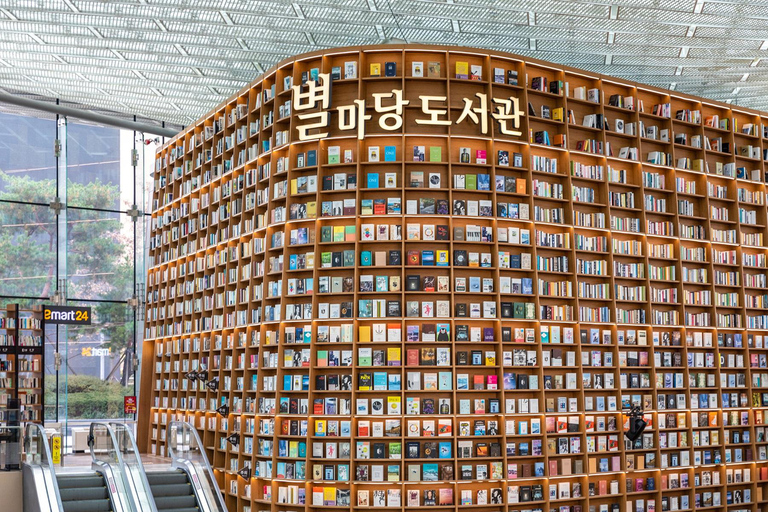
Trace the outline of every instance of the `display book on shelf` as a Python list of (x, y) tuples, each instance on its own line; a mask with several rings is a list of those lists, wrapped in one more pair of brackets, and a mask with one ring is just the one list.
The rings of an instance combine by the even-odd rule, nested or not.
[[(222, 307), (211, 297), (211, 308), (239, 317), (237, 304), (247, 303), (267, 319), (281, 299), (294, 319), (206, 337), (202, 334), (159, 336), (157, 355), (153, 445), (163, 447), (162, 416), (189, 415), (202, 430), (229, 501), (261, 511), (273, 497), (279, 506), (339, 506), (414, 506), (498, 505), (498, 493), (509, 508), (609, 506), (618, 498), (635, 509), (681, 509), (747, 501), (752, 508), (761, 500), (764, 463), (765, 446), (762, 411), (764, 354), (762, 334), (745, 335), (744, 328), (764, 329), (759, 283), (765, 279), (765, 252), (757, 236), (766, 222), (763, 174), (736, 170), (737, 162), (761, 168), (762, 161), (712, 149), (709, 137), (762, 144), (759, 134), (735, 132), (730, 109), (676, 97), (684, 112), (672, 120), (668, 94), (594, 79), (593, 84), (579, 85), (584, 76), (553, 70), (563, 83), (553, 93), (541, 94), (541, 79), (519, 94), (564, 106), (570, 120), (580, 111), (603, 116), (599, 129), (527, 117), (528, 130), (552, 124), (569, 144), (582, 132), (627, 144), (624, 159), (594, 153), (595, 144), (568, 146), (569, 153), (535, 144), (408, 136), (302, 144), (257, 155), (253, 169), (214, 172), (212, 183), (234, 183), (204, 213), (211, 216), (222, 199), (241, 191), (244, 205), (262, 187), (278, 192), (266, 202), (253, 201), (253, 236), (239, 239), (236, 252), (215, 250), (202, 261), (186, 256), (185, 269), (204, 276), (207, 264), (237, 273), (211, 286), (222, 291)], [(619, 424), (625, 400), (643, 403), (651, 425), (638, 445), (624, 445)], [(251, 115), (211, 131), (211, 142), (186, 136), (180, 160), (191, 158), (250, 123)], [(150, 272), (152, 303), (159, 303), (160, 282), (184, 278), (179, 267), (164, 261)], [(483, 411), (463, 395), (485, 400), (484, 435), (472, 419), (468, 425), (474, 444), (461, 446), (465, 414)], [(196, 380), (194, 398), (184, 373), (201, 365), (218, 374), (220, 392)], [(423, 434), (410, 442), (409, 409), (417, 400), (423, 418), (425, 405), (437, 414), (418, 422)], [(528, 229), (528, 245), (517, 243), (500, 241), (498, 227)], [(475, 366), (474, 341), (460, 351), (462, 325), (484, 345)], [(279, 477), (313, 480), (310, 484), (262, 484), (268, 469)], [(575, 90), (600, 82), (605, 104)], [(307, 292), (320, 319), (302, 326)], [(204, 313), (185, 314), (192, 332), (205, 330)], [(502, 450), (504, 483), (489, 486), (500, 460), (490, 450)], [(405, 412), (397, 424), (375, 419), (375, 411)], [(549, 71), (510, 60), (508, 65), (546, 76)], [(448, 52), (438, 59), (444, 70), (459, 59)], [(245, 211), (230, 212), (246, 236)], [(441, 283), (440, 264), (448, 262), (452, 279)], [(263, 111), (281, 95), (265, 85), (272, 98), (258, 106)], [(438, 325), (443, 324), (451, 342), (440, 346)], [(481, 216), (481, 201), (491, 201), (492, 218)], [(530, 416), (530, 425), (508, 424), (522, 413)], [(484, 302), (470, 295), (497, 295), (487, 311)], [(224, 400), (231, 409), (225, 418), (214, 411)], [(329, 406), (350, 416), (349, 420), (331, 418)], [(412, 470), (419, 478), (436, 484), (408, 484)], [(335, 301), (339, 293), (355, 293), (355, 301)], [(245, 299), (235, 285), (246, 281), (250, 293)], [(448, 320), (435, 317), (444, 306), (448, 296)], [(247, 466), (257, 480), (236, 477)], [(363, 76), (355, 84), (389, 79)], [(195, 338), (208, 355), (196, 357)], [(232, 101), (226, 112), (247, 111)], [(265, 128), (256, 132), (260, 143), (269, 138)], [(696, 135), (704, 138), (704, 149), (693, 146)], [(286, 220), (296, 234), (279, 232)], [(752, 285), (731, 280), (740, 272)], [(410, 229), (402, 209), (417, 220)], [(477, 214), (464, 218), (474, 200)], [(449, 420), (453, 435), (439, 431)], [(642, 102), (659, 106), (641, 113)], [(662, 134), (673, 127), (675, 143)], [(307, 339), (312, 350), (292, 344)], [(486, 342), (484, 323), (494, 328)], [(151, 253), (162, 258), (163, 243)], [(486, 58), (479, 73), (493, 67)], [(689, 147), (678, 133), (690, 133)], [(715, 117), (732, 120), (724, 128)], [(225, 439), (236, 433), (237, 447)], [(713, 470), (691, 466), (712, 463)], [(267, 216), (267, 207), (283, 212)], [(310, 445), (300, 443), (306, 430)], [(367, 401), (359, 411), (357, 397)]]
[(21, 309), (18, 304), (6, 304), (5, 309), (0, 312), (0, 423), (4, 424), (9, 420), (7, 407), (9, 399), (18, 399), (21, 409), (17, 417), (21, 422), (44, 422), (43, 400), (44, 380), (43, 322), (41, 309)]

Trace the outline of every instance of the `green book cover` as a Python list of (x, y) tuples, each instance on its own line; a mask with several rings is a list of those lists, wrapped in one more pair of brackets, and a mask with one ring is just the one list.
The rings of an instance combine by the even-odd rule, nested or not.
[(438, 146), (438, 147), (431, 146), (430, 148), (429, 155), (429, 161), (432, 162), (440, 162), (442, 161), (441, 150), (442, 148)]
[(329, 242), (333, 241), (333, 235), (332, 226), (323, 226), (321, 229), (321, 242)]
[(324, 267), (330, 267), (332, 263), (332, 253), (330, 252), (325, 252), (321, 253), (321, 266)]
[(354, 225), (349, 225), (344, 227), (344, 233), (345, 231), (344, 240), (349, 241), (355, 241), (356, 236), (356, 226)]
[(354, 250), (344, 250), (343, 253), (343, 266), (346, 267), (353, 267), (355, 263), (355, 254)]
[(477, 190), (477, 179), (476, 175), (472, 174), (467, 174), (466, 177), (465, 185), (465, 189), (470, 190)]
[(513, 304), (513, 316), (514, 318), (521, 319), (525, 317), (525, 307), (524, 303), (516, 302), (514, 303)]

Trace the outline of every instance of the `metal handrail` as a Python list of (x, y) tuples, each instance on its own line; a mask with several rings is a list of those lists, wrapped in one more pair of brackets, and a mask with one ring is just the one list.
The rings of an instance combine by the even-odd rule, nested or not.
[[(113, 462), (120, 474), (120, 480), (117, 486), (116, 494), (120, 495), (120, 491), (127, 496), (128, 506), (131, 511), (140, 512), (142, 511), (133, 494), (130, 490), (130, 486), (127, 478), (125, 465), (113, 430), (107, 422), (94, 422), (90, 424), (88, 440), (92, 461), (95, 466), (106, 465), (110, 467), (110, 471), (114, 471)], [(115, 461), (102, 460), (97, 457), (94, 448), (95, 443), (94, 428), (104, 428), (108, 434), (112, 444)], [(123, 499), (119, 495), (117, 499)]]
[(64, 511), (63, 507), (55, 471), (52, 460), (52, 456), (45, 431), (41, 425), (36, 423), (27, 423), (24, 430), (24, 449), (25, 459), (24, 463), (30, 464), (28, 460), (29, 449), (31, 444), (31, 438), (35, 433), (42, 440), (43, 452), (41, 455), (41, 460), (39, 466), (45, 471), (49, 473), (50, 479), (50, 484), (52, 487), (58, 511)]
[[(132, 432), (125, 424), (116, 422), (112, 422), (108, 423), (113, 427), (113, 431), (117, 434), (122, 434), (121, 440), (127, 440), (128, 447), (123, 445), (126, 443), (118, 444), (119, 451), (132, 455), (141, 480), (141, 484), (145, 492), (145, 495), (149, 497), (145, 505), (149, 505), (149, 512), (157, 512), (156, 505), (149, 484), (143, 464)], [(127, 465), (123, 459), (124, 466), (127, 467)], [(143, 506), (138, 510), (145, 510)], [(127, 478), (127, 472), (125, 474)]]
[(168, 456), (174, 461), (183, 461), (187, 460), (180, 456), (176, 447), (178, 440), (177, 435), (170, 435), (171, 431), (178, 430), (185, 432), (189, 432), (199, 450), (203, 468), (211, 484), (214, 486), (213, 489), (220, 511), (224, 512), (228, 511), (211, 466), (206, 455), (204, 446), (194, 426), (187, 422), (174, 420), (169, 423), (167, 427), (167, 435)]

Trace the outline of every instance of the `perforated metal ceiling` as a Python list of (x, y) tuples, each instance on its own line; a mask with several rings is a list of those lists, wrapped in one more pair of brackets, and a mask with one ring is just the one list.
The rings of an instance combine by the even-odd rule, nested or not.
[(0, 0), (0, 88), (12, 93), (26, 93), (179, 124), (190, 123), (284, 57), (328, 47), (379, 43), (389, 37), (416, 43), (475, 46), (512, 52), (768, 111), (768, 0), (358, 0), (12, 0)]

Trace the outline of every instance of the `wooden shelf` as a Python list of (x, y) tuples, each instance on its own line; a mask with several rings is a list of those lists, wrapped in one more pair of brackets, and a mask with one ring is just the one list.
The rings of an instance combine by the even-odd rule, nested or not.
[[(610, 503), (629, 509), (646, 502), (679, 510), (736, 508), (736, 489), (751, 501), (737, 508), (757, 512), (768, 485), (768, 299), (760, 292), (768, 282), (768, 253), (761, 227), (768, 224), (764, 161), (734, 154), (747, 144), (763, 151), (768, 115), (512, 55), (443, 47), (381, 46), (323, 51), (285, 62), (166, 144), (157, 154), (150, 239), (139, 443), (149, 453), (166, 454), (165, 425), (172, 419), (187, 419), (198, 428), (230, 510), (258, 512), (361, 508), (454, 510), (474, 507), (507, 512), (580, 506), (582, 511)], [(340, 128), (334, 116), (325, 138), (299, 141), (296, 101), (289, 116), (279, 110), (291, 96), (285, 79), (297, 84), (315, 71), (340, 75), (333, 86), (332, 109), (366, 99), (364, 137)], [(464, 101), (480, 95), (518, 98), (520, 135), (511, 135), (490, 119), (485, 133), (468, 118), (459, 123)], [(383, 128), (373, 97), (403, 89), (402, 127)], [(635, 443), (624, 439), (622, 410), (632, 403), (642, 405), (650, 425)], [(449, 97), (431, 104), (450, 125), (421, 124), (423, 95)], [(576, 150), (579, 137), (612, 147), (607, 156)], [(725, 152), (691, 147), (691, 137), (721, 138)], [(640, 134), (639, 122), (671, 131), (668, 143)], [(529, 103), (540, 116), (542, 107), (562, 108), (565, 122), (527, 115)], [(564, 138), (562, 148), (530, 143), (534, 131)], [(570, 122), (570, 112), (579, 124), (585, 115), (602, 115), (609, 127), (589, 128)], [(395, 77), (368, 77), (371, 64), (395, 63)], [(465, 63), (481, 80), (456, 79), (456, 63)], [(645, 163), (650, 151), (664, 151), (669, 166)], [(204, 367), (217, 386), (186, 377)], [(237, 144), (216, 155), (218, 141), (232, 135)], [(617, 119), (634, 126), (634, 135), (615, 132)], [(638, 160), (617, 158), (622, 147), (634, 148)], [(656, 105), (668, 105), (671, 118), (651, 114)], [(582, 89), (597, 94), (597, 102), (579, 99)], [(545, 91), (533, 90), (533, 80), (546, 79)], [(717, 116), (729, 129), (706, 126)], [(687, 144), (674, 143), (676, 131), (687, 135)], [(356, 76), (345, 78), (349, 63), (355, 63)], [(633, 109), (610, 106), (619, 97)], [(249, 480), (236, 474), (246, 466), (252, 471)], [(759, 137), (740, 133), (750, 123)], [(230, 408), (225, 417), (215, 411), (225, 402)], [(374, 145), (381, 161), (367, 161)], [(411, 161), (423, 146), (424, 161)], [(239, 433), (236, 447), (225, 439)], [(414, 65), (425, 77), (412, 77)]]

